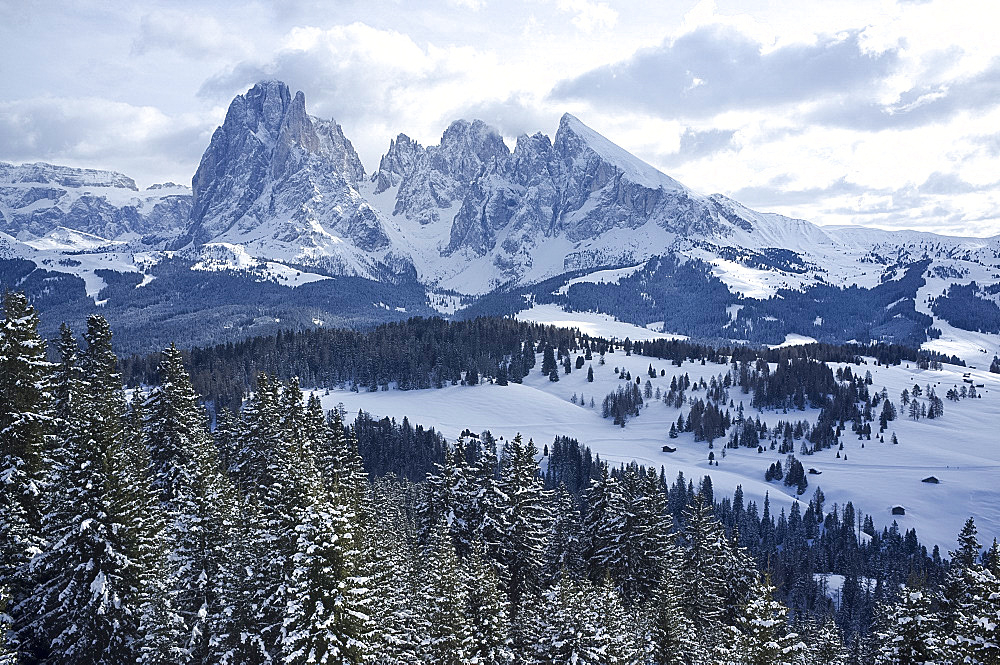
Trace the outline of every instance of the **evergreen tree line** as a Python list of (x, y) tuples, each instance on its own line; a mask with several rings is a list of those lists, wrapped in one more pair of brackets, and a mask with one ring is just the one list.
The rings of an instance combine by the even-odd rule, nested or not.
[(775, 348), (763, 348), (749, 345), (732, 347), (703, 344), (686, 340), (657, 339), (645, 341), (637, 341), (632, 344), (634, 353), (664, 359), (679, 361), (689, 360), (725, 363), (727, 359), (752, 362), (759, 359), (769, 363), (775, 363), (797, 359), (809, 359), (827, 363), (846, 363), (858, 365), (863, 357), (875, 358), (877, 363), (887, 366), (895, 366), (905, 362), (912, 362), (924, 369), (930, 368), (931, 363), (948, 363), (965, 367), (965, 362), (956, 356), (949, 356), (936, 352), (894, 343), (878, 342), (867, 344), (841, 344), (815, 343)]
[[(617, 350), (671, 360), (677, 365), (683, 361), (751, 364), (759, 360), (773, 363), (797, 359), (860, 364), (862, 355), (876, 358), (876, 362), (889, 365), (912, 361), (925, 368), (943, 361), (963, 365), (962, 360), (894, 344), (846, 345), (813, 344), (775, 349), (715, 346), (685, 340), (619, 341), (583, 336), (568, 330), (499, 318), (482, 318), (450, 322), (435, 318), (412, 318), (407, 321), (383, 325), (367, 331), (326, 328), (291, 331), (182, 352), (197, 393), (218, 408), (237, 409), (261, 372), (285, 381), (298, 376), (305, 385), (328, 388), (349, 386), (356, 390), (376, 390), (389, 388), (414, 389), (491, 380), (501, 384), (520, 381), (535, 365), (534, 353), (543, 353), (547, 347), (568, 370), (570, 353), (579, 352), (575, 369), (582, 369), (579, 356), (589, 360), (595, 355), (613, 354)], [(122, 358), (122, 372), (128, 386), (156, 384), (159, 359), (157, 354)], [(547, 362), (543, 374), (558, 381), (559, 369)]]
[[(575, 336), (572, 331), (507, 319), (479, 319), (451, 323), (438, 318), (412, 318), (407, 321), (387, 324), (365, 331), (328, 328), (282, 332), (277, 335), (182, 352), (197, 392), (218, 407), (236, 410), (253, 388), (256, 377), (263, 373), (285, 381), (297, 376), (304, 384), (318, 388), (350, 387), (355, 390), (386, 390), (390, 384), (399, 389), (422, 389), (460, 383), (477, 383), (482, 376), (501, 383), (518, 382), (535, 366), (535, 346), (560, 349), (560, 358), (590, 343)], [(158, 358), (154, 355), (123, 358), (122, 369), (128, 385), (151, 385), (157, 382)]]

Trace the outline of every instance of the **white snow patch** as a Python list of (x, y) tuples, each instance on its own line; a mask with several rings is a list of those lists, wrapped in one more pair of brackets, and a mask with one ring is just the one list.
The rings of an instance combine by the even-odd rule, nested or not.
[(566, 294), (571, 286), (582, 283), (613, 284), (618, 284), (621, 278), (630, 276), (645, 266), (647, 262), (643, 262), (636, 265), (622, 268), (602, 270), (577, 277), (571, 279), (557, 290), (556, 293), (562, 295)]
[(769, 348), (782, 348), (790, 346), (796, 346), (810, 344), (818, 342), (815, 338), (797, 334), (790, 333), (786, 335), (785, 339), (782, 343), (774, 345), (769, 345)]
[[(822, 476), (809, 476), (809, 488), (802, 498), (781, 483), (765, 483), (764, 474), (769, 465), (786, 457), (771, 449), (759, 454), (753, 449), (727, 450), (723, 459), (721, 440), (714, 443), (719, 466), (708, 466), (708, 443), (695, 441), (689, 432), (669, 441), (665, 432), (689, 406), (679, 409), (649, 399), (639, 415), (623, 429), (600, 417), (600, 404), (604, 396), (622, 384), (612, 370), (620, 367), (645, 380), (650, 363), (657, 374), (651, 385), (666, 391), (673, 376), (688, 374), (692, 382), (726, 373), (728, 365), (685, 363), (679, 368), (664, 360), (618, 352), (605, 355), (605, 366), (593, 358), (594, 382), (588, 384), (586, 370), (575, 371), (552, 383), (536, 369), (518, 385), (448, 386), (440, 390), (358, 392), (334, 390), (322, 398), (326, 409), (343, 402), (349, 414), (363, 409), (376, 416), (409, 417), (412, 422), (437, 429), (452, 441), (466, 428), (509, 438), (518, 432), (533, 439), (540, 449), (559, 435), (574, 437), (613, 464), (634, 460), (656, 469), (662, 465), (671, 480), (681, 471), (694, 481), (709, 473), (718, 497), (729, 495), (741, 484), (747, 499), (761, 504), (768, 492), (775, 515), (796, 500), (808, 500), (816, 486), (823, 488), (827, 508), (852, 501), (857, 509), (872, 516), (878, 530), (896, 521), (902, 531), (914, 527), (922, 544), (951, 549), (966, 517), (973, 516), (985, 542), (1000, 533), (1000, 503), (997, 499), (997, 478), (1000, 473), (1000, 446), (996, 446), (996, 423), (1000, 423), (1000, 376), (981, 369), (970, 372), (983, 398), (946, 403), (943, 419), (913, 421), (902, 417), (891, 423), (883, 444), (876, 438), (862, 442), (846, 432), (840, 459), (835, 448), (799, 458), (805, 467), (822, 471)], [(929, 383), (942, 398), (949, 387), (960, 386), (966, 368), (946, 364), (943, 370), (920, 370), (914, 366), (878, 367), (871, 361), (853, 371), (872, 371), (874, 391), (885, 387), (898, 409), (901, 389)], [(779, 420), (816, 422), (817, 410), (786, 413), (758, 412), (750, 406), (750, 396), (731, 388), (729, 397), (773, 428)], [(906, 505), (905, 516), (890, 515), (893, 505)], [(586, 407), (570, 403), (571, 395), (583, 395)], [(663, 453), (661, 448), (667, 441), (678, 449), (673, 454)], [(932, 474), (942, 481), (937, 485), (920, 482)], [(899, 445), (888, 443), (895, 432)]]
[(686, 336), (659, 332), (620, 321), (609, 315), (595, 312), (566, 312), (562, 307), (552, 304), (536, 304), (530, 309), (517, 313), (515, 319), (568, 328), (575, 328), (588, 335), (623, 340), (627, 338), (634, 340), (670, 339), (687, 339)]

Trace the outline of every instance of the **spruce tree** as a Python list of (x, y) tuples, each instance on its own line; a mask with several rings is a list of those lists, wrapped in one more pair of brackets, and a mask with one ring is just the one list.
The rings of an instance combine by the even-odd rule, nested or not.
[(508, 596), (512, 614), (516, 614), (524, 597), (536, 594), (541, 587), (541, 574), (545, 551), (545, 541), (549, 517), (544, 499), (545, 495), (535, 458), (537, 451), (531, 439), (526, 445), (518, 434), (505, 449), (505, 461), (498, 486), (498, 493), (501, 498), (500, 515), (502, 530), (499, 552), (501, 564), (504, 570)]
[(9, 593), (5, 587), (0, 587), (0, 665), (15, 665), (18, 659), (16, 650), (10, 639), (12, 629), (10, 616), (7, 613), (10, 602)]
[(10, 292), (4, 298), (5, 319), (0, 330), (0, 579), (10, 597), (7, 612), (11, 617), (14, 631), (24, 628), (29, 619), (22, 612), (31, 592), (32, 582), (28, 567), (31, 558), (43, 549), (41, 489), (47, 470), (45, 455), (53, 430), (52, 365), (46, 359), (46, 345), (37, 332), (38, 315), (22, 293)]
[(418, 650), (421, 640), (419, 633), (422, 610), (415, 601), (420, 595), (414, 570), (416, 561), (413, 530), (404, 505), (405, 497), (412, 489), (406, 482), (390, 478), (375, 481), (373, 489), (373, 514), (380, 516), (370, 523), (370, 540), (374, 545), (369, 552), (365, 571), (369, 587), (375, 591), (372, 595), (369, 614), (372, 625), (376, 627), (371, 646), (375, 663), (382, 665), (415, 662), (419, 658)]
[(898, 601), (885, 608), (873, 632), (879, 644), (874, 661), (878, 665), (911, 665), (941, 662), (947, 653), (941, 628), (941, 617), (934, 607), (934, 592), (924, 587), (922, 581), (911, 578), (900, 594)]
[(541, 374), (551, 377), (552, 373), (556, 371), (556, 378), (552, 380), (558, 380), (558, 366), (555, 357), (554, 351), (550, 344), (546, 344), (543, 353), (543, 359), (541, 367)]
[(551, 512), (552, 516), (547, 543), (545, 577), (547, 581), (552, 582), (564, 571), (572, 575), (580, 575), (583, 570), (583, 562), (580, 538), (580, 516), (575, 501), (562, 481), (554, 492)]
[(979, 665), (1000, 663), (1000, 549), (995, 538), (992, 545), (983, 558), (986, 565), (972, 565), (965, 572), (966, 590), (963, 597), (954, 604), (954, 628), (945, 640), (946, 647), (954, 648), (964, 658), (961, 662)]
[(473, 645), (465, 614), (468, 592), (446, 522), (443, 517), (432, 530), (421, 557), (423, 563), (422, 580), (418, 602), (422, 610), (423, 641), (421, 647), (421, 655), (424, 662), (448, 665), (463, 665), (468, 662)]
[(237, 502), (234, 508), (228, 555), (220, 569), (221, 602), (223, 606), (221, 636), (214, 649), (219, 655), (220, 665), (260, 665), (271, 662), (271, 656), (261, 631), (261, 617), (258, 609), (260, 602), (258, 590), (260, 575), (267, 554), (261, 541), (257, 524), (262, 520), (255, 498), (251, 497)]
[(969, 611), (968, 605), (974, 576), (981, 568), (978, 562), (981, 548), (977, 538), (977, 529), (973, 517), (968, 517), (958, 536), (958, 548), (950, 553), (951, 560), (944, 581), (942, 609), (949, 629), (953, 631), (960, 615)]
[(227, 479), (222, 475), (216, 449), (204, 424), (204, 416), (178, 351), (172, 346), (163, 352), (159, 369), (160, 383), (146, 402), (142, 428), (144, 441), (150, 453), (152, 468), (152, 484), (167, 520), (165, 533), (171, 548), (168, 590), (171, 606), (183, 622), (181, 643), (174, 662), (208, 663), (216, 660), (212, 645), (218, 642), (221, 627), (220, 570), (226, 557), (230, 536), (232, 505), (235, 499)]
[(465, 563), (466, 583), (466, 599), (465, 616), (469, 632), (470, 644), (467, 652), (471, 661), (483, 665), (498, 665), (511, 662), (513, 655), (509, 644), (510, 624), (510, 611), (501, 584), (500, 578), (487, 558), (482, 544), (476, 544)]
[(735, 653), (739, 655), (740, 662), (749, 665), (796, 665), (801, 662), (806, 650), (806, 645), (797, 634), (788, 632), (787, 619), (787, 609), (773, 598), (773, 588), (766, 578), (755, 584), (750, 602), (744, 606), (737, 619), (737, 630), (735, 642)]
[(688, 617), (704, 644), (713, 645), (722, 639), (721, 630), (727, 606), (727, 573), (728, 545), (721, 525), (714, 516), (710, 507), (699, 493), (695, 495), (683, 514), (682, 545), (678, 575), (683, 593), (683, 606)]
[(588, 577), (595, 582), (599, 581), (610, 571), (618, 572), (623, 568), (625, 555), (621, 536), (624, 511), (622, 494), (615, 479), (610, 477), (606, 465), (601, 465), (599, 478), (592, 479), (585, 493), (587, 509), (583, 519), (583, 553)]
[(134, 448), (136, 437), (127, 432), (125, 400), (107, 322), (99, 316), (90, 317), (86, 334), (87, 348), (81, 355), (82, 381), (64, 388), (69, 398), (68, 415), (54, 458), (54, 467), (44, 490), (47, 504), (42, 526), (47, 545), (33, 565), (43, 582), (34, 597), (37, 635), (43, 636), (50, 647), (49, 660), (64, 663), (109, 663), (136, 662), (141, 651), (140, 620), (148, 588), (158, 588), (159, 580), (152, 579), (151, 560), (161, 553), (157, 543), (155, 507), (149, 503), (150, 489), (136, 462), (142, 457)]
[(631, 616), (627, 613), (609, 579), (597, 587), (586, 581), (577, 581), (563, 574), (558, 583), (544, 594), (542, 603), (535, 612), (534, 627), (534, 653), (529, 662), (542, 664), (567, 663), (578, 665), (630, 665), (641, 662), (642, 651), (638, 643), (638, 632)]
[(647, 623), (646, 631), (649, 654), (653, 662), (659, 665), (682, 665), (693, 662), (702, 662), (706, 656), (698, 639), (692, 623), (683, 610), (683, 594), (680, 588), (676, 573), (671, 567), (660, 574), (659, 579), (644, 615)]
[(345, 507), (326, 498), (317, 475), (301, 488), (309, 494), (309, 500), (298, 516), (296, 530), (296, 545), (282, 630), (282, 662), (288, 665), (363, 663), (369, 654), (371, 635), (367, 602), (368, 589), (358, 573), (360, 555), (354, 547), (352, 525)]
[(814, 631), (809, 641), (807, 662), (811, 662), (826, 665), (848, 665), (848, 655), (843, 643), (842, 633), (831, 615), (825, 622)]

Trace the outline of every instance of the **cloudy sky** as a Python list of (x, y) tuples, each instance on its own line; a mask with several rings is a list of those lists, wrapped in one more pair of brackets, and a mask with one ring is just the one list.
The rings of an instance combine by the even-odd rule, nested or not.
[(954, 0), (672, 0), (665, 2), (594, 0), (408, 0), (244, 2), (153, 2), (0, 0), (0, 162), (40, 161), (122, 171), (144, 186), (167, 180), (188, 183), (230, 100), (261, 78), (279, 78), (305, 93), (310, 114), (337, 119), (371, 172), (392, 137), (401, 132), (433, 145), (451, 119), (478, 117), (496, 126), (506, 137), (541, 131), (552, 136), (567, 111), (635, 154), (703, 193), (722, 192), (758, 209), (780, 212), (824, 224), (857, 224), (982, 236), (1000, 234), (1000, 56), (995, 3)]

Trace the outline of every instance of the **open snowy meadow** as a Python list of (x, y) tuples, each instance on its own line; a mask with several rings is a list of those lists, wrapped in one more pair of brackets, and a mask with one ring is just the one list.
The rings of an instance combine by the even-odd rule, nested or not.
[[(523, 384), (456, 386), (428, 390), (365, 392), (335, 390), (319, 392), (325, 409), (342, 404), (350, 416), (359, 410), (435, 428), (453, 442), (465, 428), (477, 433), (489, 429), (498, 439), (519, 433), (534, 440), (540, 452), (558, 436), (574, 437), (613, 465), (633, 461), (659, 469), (662, 465), (670, 481), (681, 471), (690, 480), (710, 475), (717, 496), (730, 495), (740, 484), (747, 498), (762, 503), (767, 493), (775, 513), (798, 499), (808, 501), (816, 486), (823, 489), (828, 505), (852, 502), (863, 513), (871, 514), (878, 529), (896, 521), (901, 530), (915, 528), (922, 543), (947, 550), (953, 547), (957, 526), (973, 515), (985, 541), (1000, 535), (1000, 504), (995, 498), (1000, 476), (1000, 375), (947, 364), (940, 370), (921, 370), (911, 363), (892, 367), (876, 366), (873, 359), (851, 369), (856, 373), (872, 372), (872, 392), (885, 388), (900, 413), (880, 442), (875, 432), (870, 441), (858, 441), (848, 429), (843, 435), (844, 451), (833, 448), (805, 456), (794, 452), (805, 468), (820, 472), (808, 475), (809, 487), (801, 497), (780, 481), (765, 482), (764, 473), (772, 463), (786, 458), (775, 450), (725, 449), (726, 439), (696, 442), (690, 432), (668, 439), (669, 426), (690, 411), (687, 403), (680, 410), (655, 399), (656, 389), (665, 394), (673, 378), (688, 375), (692, 384), (689, 399), (705, 396), (692, 385), (725, 374), (732, 366), (688, 361), (678, 367), (667, 361), (617, 351), (588, 362), (554, 383), (540, 373), (541, 357)], [(902, 390), (931, 386), (942, 398), (950, 387), (970, 386), (965, 377), (978, 387), (979, 398), (945, 402), (944, 418), (910, 420), (899, 402)], [(601, 415), (601, 402), (607, 394), (626, 384), (615, 369), (651, 385), (655, 395), (623, 429)], [(667, 336), (594, 314), (564, 313), (543, 322), (578, 327), (591, 334), (647, 339)], [(747, 417), (758, 417), (772, 428), (780, 421), (815, 421), (819, 411), (758, 411), (750, 406), (751, 395), (744, 395), (738, 386), (729, 389), (734, 414), (742, 402)], [(587, 382), (587, 366), (593, 366), (594, 382)], [(903, 507), (905, 515), (892, 515), (893, 507)], [(661, 451), (666, 444), (677, 448), (672, 454)], [(709, 464), (709, 452), (714, 452), (718, 466)], [(921, 482), (932, 475), (940, 484)], [(647, 375), (651, 364), (657, 377)], [(890, 444), (892, 433), (900, 443)], [(536, 312), (551, 317), (552, 311)]]

